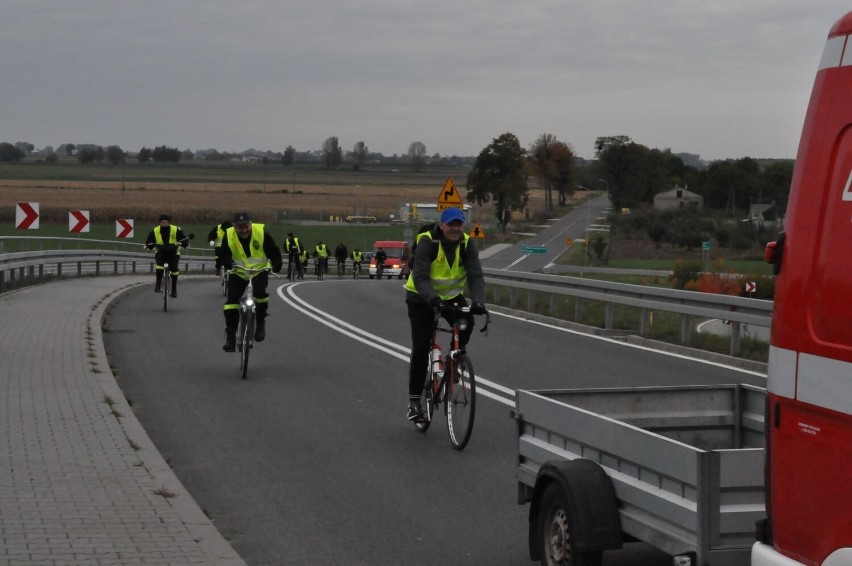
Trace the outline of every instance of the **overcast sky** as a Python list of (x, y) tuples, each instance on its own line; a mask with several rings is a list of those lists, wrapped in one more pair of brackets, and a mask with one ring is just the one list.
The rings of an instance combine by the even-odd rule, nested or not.
[(847, 0), (365, 0), (343, 2), (336, 0), (179, 0), (50, 2), (42, 0), (4, 0), (0, 25), (0, 141), (33, 143), (37, 148), (65, 143), (116, 144), (127, 150), (158, 146), (238, 152), (250, 148), (281, 151), (289, 144), (299, 151), (318, 150), (326, 138), (335, 135), (346, 152), (358, 141), (385, 155), (405, 154), (412, 141), (424, 142), (428, 154), (476, 155), (501, 133), (512, 132), (526, 148), (544, 132), (572, 145), (577, 155), (591, 159), (596, 137), (622, 134), (650, 147), (700, 154), (703, 159), (754, 157), (795, 157), (805, 111), (823, 46), (831, 25), (852, 7)]

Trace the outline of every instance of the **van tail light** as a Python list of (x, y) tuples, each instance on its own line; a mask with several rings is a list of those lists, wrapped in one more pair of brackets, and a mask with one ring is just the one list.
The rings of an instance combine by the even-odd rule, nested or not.
[(770, 264), (775, 264), (777, 259), (777, 242), (768, 242), (766, 246), (764, 254), (766, 262)]
[(773, 265), (773, 271), (775, 275), (779, 275), (782, 265), (783, 253), (785, 238), (785, 233), (781, 232), (778, 237), (777, 241), (767, 243), (764, 254), (765, 260), (768, 263)]

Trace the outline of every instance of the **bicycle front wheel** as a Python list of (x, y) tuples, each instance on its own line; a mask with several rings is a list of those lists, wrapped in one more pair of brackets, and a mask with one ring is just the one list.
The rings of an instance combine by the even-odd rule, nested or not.
[(247, 315), (243, 324), (240, 325), (240, 333), (238, 337), (240, 341), (241, 345), (240, 349), (241, 353), (240, 357), (241, 361), (240, 372), (241, 370), (241, 378), (245, 380), (247, 378), (247, 374), (250, 350), (252, 349), (252, 342), (254, 330), (254, 315)]
[(168, 299), (170, 291), (170, 276), (164, 276), (161, 285), (163, 301), (163, 308), (164, 312), (168, 312)]
[(475, 376), (472, 363), (466, 354), (458, 354), (454, 361), (448, 356), (444, 367), (451, 370), (450, 378), (446, 381), (444, 398), (446, 405), (448, 431), (451, 442), (456, 450), (461, 450), (468, 444), (474, 423), (476, 394), (475, 385)]
[(433, 387), (431, 377), (427, 377), (427, 381), (424, 390), (423, 400), (421, 406), (425, 418), (419, 421), (415, 421), (415, 426), (419, 432), (424, 433), (429, 429), (434, 411), (435, 401), (433, 393)]

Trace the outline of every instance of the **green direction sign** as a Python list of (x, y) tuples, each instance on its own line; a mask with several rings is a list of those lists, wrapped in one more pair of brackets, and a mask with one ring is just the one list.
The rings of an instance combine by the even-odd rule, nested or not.
[(711, 248), (711, 242), (707, 241), (703, 241), (705, 242), (702, 242), (702, 250), (710, 250)]
[(547, 252), (547, 246), (522, 246), (522, 253), (543, 254)]

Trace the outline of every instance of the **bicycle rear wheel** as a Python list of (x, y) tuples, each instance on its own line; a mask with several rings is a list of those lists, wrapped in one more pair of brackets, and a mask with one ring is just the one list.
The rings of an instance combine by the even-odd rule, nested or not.
[(434, 412), (435, 401), (433, 393), (431, 376), (428, 376), (422, 399), (421, 410), (422, 408), (425, 419), (420, 421), (415, 421), (415, 426), (419, 432), (424, 433), (429, 429)]
[(474, 423), (476, 394), (475, 389), (475, 377), (472, 363), (466, 354), (457, 354), (455, 361), (448, 355), (444, 367), (451, 371), (450, 378), (446, 382), (444, 398), (446, 405), (448, 431), (451, 442), (456, 450), (461, 450), (468, 444)]

